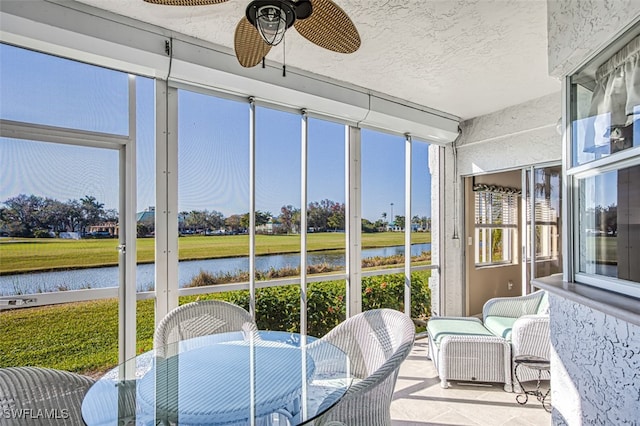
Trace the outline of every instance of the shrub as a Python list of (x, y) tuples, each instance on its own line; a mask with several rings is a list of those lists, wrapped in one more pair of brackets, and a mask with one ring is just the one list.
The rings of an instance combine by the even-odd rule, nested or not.
[[(256, 288), (256, 322), (259, 329), (294, 332), (300, 331), (300, 287), (296, 285)], [(307, 333), (320, 338), (346, 318), (346, 286), (344, 281), (327, 281), (319, 283), (310, 283), (307, 288)], [(404, 311), (404, 277), (401, 273), (362, 278), (362, 310), (382, 308), (388, 308)], [(428, 279), (430, 272), (412, 272), (411, 281), (411, 298), (412, 302), (411, 313), (412, 318), (425, 319), (430, 316), (430, 292), (428, 286)], [(195, 300), (216, 299), (225, 300), (249, 310), (249, 291), (243, 290), (180, 298), (182, 304)]]

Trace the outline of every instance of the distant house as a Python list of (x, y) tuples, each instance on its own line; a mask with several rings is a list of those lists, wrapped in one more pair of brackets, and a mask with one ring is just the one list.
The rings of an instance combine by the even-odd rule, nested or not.
[(269, 234), (273, 234), (274, 232), (274, 223), (272, 218), (269, 218), (268, 222), (264, 224), (258, 225), (256, 227), (256, 233)]
[(143, 224), (147, 226), (154, 227), (155, 221), (155, 207), (150, 205), (146, 210), (142, 212), (138, 212), (136, 215), (136, 222), (139, 224)]
[[(90, 237), (102, 238), (117, 237), (119, 234), (119, 224), (116, 222), (109, 221), (90, 226), (86, 235)], [(155, 226), (155, 207), (151, 206), (144, 211), (136, 213), (136, 223), (145, 225), (148, 229), (153, 230)], [(74, 237), (66, 237), (70, 239)]]
[(87, 235), (98, 238), (106, 238), (115, 237), (119, 235), (119, 226), (117, 222), (113, 222), (105, 222), (94, 225), (89, 226)]
[(394, 222), (390, 222), (392, 223), (387, 224), (386, 230), (389, 232), (403, 232), (405, 228), (398, 225)]

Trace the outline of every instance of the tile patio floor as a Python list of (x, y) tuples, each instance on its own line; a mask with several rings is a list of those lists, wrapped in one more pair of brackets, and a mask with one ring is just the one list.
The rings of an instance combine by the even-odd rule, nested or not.
[(443, 425), (456, 426), (497, 426), (501, 425), (518, 426), (547, 426), (551, 424), (551, 415), (545, 411), (535, 398), (529, 397), (528, 403), (523, 406), (516, 403), (516, 394), (504, 392), (502, 384), (490, 384), (486, 385), (474, 384), (464, 385), (453, 381), (449, 389), (442, 389), (432, 361), (428, 359), (428, 340), (417, 340), (411, 353), (402, 365), (399, 374), (391, 407), (392, 426), (439, 426)]

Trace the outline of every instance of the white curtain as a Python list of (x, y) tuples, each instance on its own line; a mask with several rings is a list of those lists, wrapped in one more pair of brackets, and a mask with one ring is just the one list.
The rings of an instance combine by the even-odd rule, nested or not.
[(596, 84), (592, 98), (590, 116), (595, 116), (595, 145), (607, 145), (613, 132), (620, 134), (622, 128), (627, 128), (626, 134), (630, 134), (634, 120), (640, 119), (640, 37), (639, 35), (596, 70)]

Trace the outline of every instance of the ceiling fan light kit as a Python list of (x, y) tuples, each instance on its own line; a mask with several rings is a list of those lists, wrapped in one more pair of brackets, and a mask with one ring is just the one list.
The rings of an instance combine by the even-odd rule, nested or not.
[[(340, 53), (352, 53), (359, 49), (361, 42), (357, 29), (346, 13), (331, 0), (253, 0), (247, 7), (245, 15), (236, 26), (234, 38), (234, 47), (236, 56), (241, 66), (246, 67), (253, 67), (260, 63), (269, 52), (272, 46), (278, 45), (282, 41), (287, 30), (293, 26), (299, 34), (311, 42), (323, 48)], [(179, 6), (195, 6), (217, 4), (228, 0), (143, 0), (150, 3)]]
[(293, 3), (281, 0), (254, 0), (248, 6), (246, 10), (246, 17), (253, 26), (257, 28), (264, 42), (271, 46), (275, 46), (281, 42), (287, 29), (291, 27), (297, 18)]

